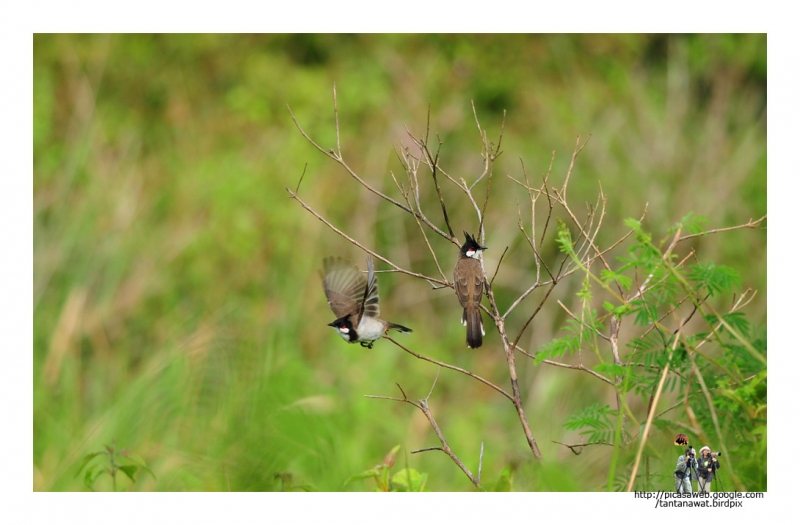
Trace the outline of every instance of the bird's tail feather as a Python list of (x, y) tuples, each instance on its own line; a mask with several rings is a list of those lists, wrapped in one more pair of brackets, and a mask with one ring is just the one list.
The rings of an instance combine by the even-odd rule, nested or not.
[(393, 323), (388, 323), (388, 329), (393, 329), (397, 330), (402, 333), (411, 333), (413, 330), (402, 325), (397, 324)]
[(481, 313), (479, 309), (469, 307), (464, 310), (462, 321), (467, 327), (466, 334), (466, 340), (469, 348), (479, 348), (482, 344), (482, 337), (485, 333), (483, 326)]

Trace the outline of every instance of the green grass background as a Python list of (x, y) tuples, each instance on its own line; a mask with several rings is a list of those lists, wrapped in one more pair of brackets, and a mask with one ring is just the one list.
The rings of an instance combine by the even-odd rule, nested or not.
[[(304, 140), (291, 122), (287, 103), (305, 130), (325, 148), (336, 145), (331, 88), (337, 86), (342, 148), (346, 161), (371, 184), (396, 196), (390, 173), (404, 175), (393, 148), (410, 143), (405, 130), (424, 134), (429, 107), (431, 130), (443, 140), (442, 161), (451, 174), (471, 180), (481, 172), (480, 141), (470, 104), (495, 143), (506, 111), (502, 156), (498, 162), (487, 219), (487, 267), (493, 268), (506, 245), (510, 249), (495, 285), (502, 306), (528, 286), (532, 266), (517, 228), (517, 203), (527, 204), (527, 195), (505, 176), (540, 178), (555, 151), (554, 186), (563, 181), (577, 135), (592, 138), (578, 160), (569, 189), (573, 210), (595, 202), (600, 183), (609, 201), (599, 244), (606, 246), (626, 232), (622, 220), (640, 216), (648, 202), (645, 226), (659, 238), (689, 211), (709, 218), (708, 228), (733, 226), (766, 215), (766, 35), (34, 35), (34, 444), (34, 491), (84, 490), (74, 471), (82, 456), (113, 441), (144, 459), (157, 476), (118, 483), (124, 490), (175, 491), (280, 490), (279, 472), (322, 490), (340, 490), (346, 478), (374, 466), (396, 444), (404, 445), (397, 462), (429, 474), (428, 489), (439, 491), (473, 490), (467, 478), (440, 452), (409, 455), (410, 450), (439, 444), (423, 415), (407, 405), (365, 398), (365, 394), (395, 396), (399, 382), (412, 399), (426, 396), (438, 370), (382, 340), (371, 350), (343, 343), (326, 324), (332, 320), (317, 275), (324, 255), (344, 255), (364, 267), (364, 256), (286, 196), (306, 169), (300, 196), (356, 239), (412, 269), (436, 274), (413, 220), (373, 197)], [(453, 450), (476, 472), (480, 445), (484, 442), (483, 480), (492, 482), (507, 464), (515, 469), (514, 490), (603, 490), (612, 449), (590, 446), (578, 457), (551, 441), (578, 442), (581, 437), (562, 428), (569, 415), (594, 402), (613, 403), (613, 393), (586, 374), (517, 360), (528, 418), (546, 462), (534, 463), (510, 403), (468, 377), (443, 370), (430, 405)], [(505, 360), (494, 329), (481, 350), (466, 350), (453, 294), (397, 274), (380, 274), (383, 315), (415, 330), (403, 339), (413, 350), (471, 370), (506, 387)], [(733, 267), (758, 294), (746, 311), (752, 322), (766, 326), (766, 231), (742, 230), (703, 238), (693, 244), (703, 259)], [(562, 284), (521, 342), (532, 351), (557, 336), (566, 319), (555, 298), (574, 306), (581, 278)], [(670, 444), (674, 432), (655, 431), (648, 453), (651, 473), (670, 473), (680, 452)], [(461, 193), (445, 185), (454, 230), (476, 231), (477, 223)], [(442, 239), (431, 239), (447, 273), (456, 259), (455, 249)], [(518, 328), (541, 297), (535, 292), (508, 322)], [(441, 226), (437, 200), (425, 198), (427, 214)], [(765, 489), (767, 480), (746, 478), (751, 490)], [(360, 480), (344, 490), (370, 490), (375, 485)], [(543, 252), (554, 260), (558, 252), (551, 237)], [(110, 481), (101, 477), (94, 488), (110, 490)], [(670, 489), (667, 478), (649, 487)]]

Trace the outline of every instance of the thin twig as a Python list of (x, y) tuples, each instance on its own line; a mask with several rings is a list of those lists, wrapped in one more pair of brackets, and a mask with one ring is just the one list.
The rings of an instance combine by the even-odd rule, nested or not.
[(557, 304), (574, 320), (586, 328), (590, 328), (595, 333), (602, 338), (608, 341), (611, 340), (610, 336), (607, 336), (598, 330), (593, 328), (575, 316), (560, 300), (557, 300)]
[(308, 164), (306, 163), (304, 166), (304, 168), (294, 193), (296, 194), (299, 193), (299, 189), (303, 179), (305, 175)]
[(575, 444), (571, 444), (563, 443), (558, 441), (552, 440), (553, 443), (559, 444), (564, 446), (570, 449), (573, 454), (578, 455), (582, 453), (584, 447), (594, 445), (604, 445), (613, 446), (613, 444), (606, 441), (599, 441), (583, 443)]
[(429, 451), (440, 451), (444, 452), (444, 449), (441, 447), (424, 447), (426, 448), (417, 449), (410, 452), (412, 454)]
[(400, 267), (384, 257), (366, 247), (336, 227), (323, 217), (307, 204), (294, 192), (286, 187), (290, 197), (298, 201), (304, 209), (308, 211), (335, 232), (347, 240), (352, 244), (358, 247), (375, 258), (385, 262), (397, 271), (416, 278), (422, 279), (430, 283), (436, 283), (446, 287), (450, 287), (450, 283), (445, 280), (441, 280), (421, 274), (415, 273)]
[(532, 432), (522, 402), (518, 379), (515, 362), (515, 353), (516, 341), (513, 347), (509, 341), (505, 325), (505, 320), (500, 316), (493, 291), (493, 287), (490, 283), (486, 283), (486, 294), (490, 301), (492, 313), (496, 326), (500, 335), (506, 357), (507, 365), (512, 388), (512, 402), (515, 408), (527, 442), (535, 458), (541, 462), (542, 456)]
[(680, 321), (678, 331), (675, 336), (672, 347), (669, 352), (666, 365), (664, 367), (654, 396), (652, 400), (643, 432), (641, 437), (639, 446), (626, 490), (629, 492), (632, 490), (638, 468), (641, 458), (655, 414), (655, 410), (661, 395), (674, 352), (679, 341), (684, 322)]
[(465, 474), (477, 488), (481, 488), (479, 480), (470, 471), (452, 450), (449, 446), (429, 407), (429, 399), (439, 375), (437, 371), (437, 376), (432, 386), (427, 398), (418, 400), (418, 402), (411, 401), (398, 383), (396, 383), (398, 387), (403, 395), (403, 399), (384, 396), (366, 395), (365, 397), (376, 399), (382, 399), (405, 403), (409, 404), (423, 412), (437, 436), (442, 446), (440, 447), (429, 447), (415, 450), (411, 452), (412, 454), (427, 451), (438, 450), (443, 452), (448, 455), (451, 459)]
[(765, 215), (757, 220), (753, 221), (752, 217), (746, 224), (729, 227), (710, 230), (694, 234), (687, 235), (679, 238), (678, 241), (679, 242), (692, 238), (717, 233), (739, 229), (746, 228), (757, 228), (759, 224), (767, 218), (767, 215)]
[(494, 274), (491, 280), (490, 281), (490, 286), (494, 281), (496, 276), (498, 271), (499, 271), (500, 264), (502, 263), (503, 259), (509, 248), (510, 247), (506, 246), (499, 260)]
[[(421, 222), (419, 218), (415, 214), (414, 216), (415, 220), (426, 244), (433, 258), (439, 272), (441, 276), (445, 283), (449, 283), (439, 263), (438, 259), (434, 250), (425, 232)], [(409, 198), (407, 194), (404, 194), (405, 200), (411, 208), (411, 203)], [(448, 225), (449, 228), (449, 222)]]
[(293, 114), (290, 107), (287, 104), (287, 108), (295, 125), (306, 140), (318, 150), (328, 157), (340, 164), (356, 181), (369, 191), (406, 212), (415, 215), (434, 231), (440, 235), (448, 239), (453, 238), (436, 226), (425, 217), (412, 210), (398, 201), (392, 198), (371, 186), (353, 171), (340, 155), (332, 150), (325, 150), (310, 137), (300, 125), (296, 118)]
[[(553, 366), (583, 371), (613, 386), (614, 382), (610, 379), (583, 365), (572, 365), (547, 359), (541, 359), (539, 362)], [(519, 347), (515, 347), (517, 351), (530, 358), (536, 360), (538, 357), (530, 353)]]
[(478, 481), (480, 484), (482, 470), (482, 466), (484, 450), (484, 443), (482, 440), (481, 445), (479, 457), (478, 474)]
[[(442, 143), (440, 139), (436, 155), (431, 164), (431, 172), (435, 187), (440, 203), (444, 219), (451, 238), (455, 236), (451, 227), (444, 200), (441, 191), (437, 176), (437, 172), (439, 153)], [(427, 117), (426, 133), (424, 143), (425, 147), (425, 151), (427, 151), (427, 147), (430, 127), (430, 105), (429, 105)]]
[(587, 144), (591, 138), (591, 133), (584, 143), (580, 146), (580, 138), (579, 134), (576, 138), (576, 144), (567, 173), (563, 186), (562, 185), (561, 195), (564, 200), (566, 200), (566, 192), (570, 177), (573, 170), (575, 161), (577, 157)]
[(335, 125), (337, 145), (337, 153), (340, 160), (342, 157), (340, 138), (340, 132), (338, 114), (338, 108), (336, 92), (336, 86), (334, 82), (333, 87), (333, 101), (334, 107)]
[(396, 341), (391, 337), (384, 334), (384, 338), (390, 341), (403, 350), (419, 359), (430, 362), (444, 368), (450, 369), (473, 378), (483, 383), (496, 391), (513, 402), (512, 396), (500, 387), (489, 381), (469, 371), (453, 365), (436, 360), (415, 352), (409, 349)]

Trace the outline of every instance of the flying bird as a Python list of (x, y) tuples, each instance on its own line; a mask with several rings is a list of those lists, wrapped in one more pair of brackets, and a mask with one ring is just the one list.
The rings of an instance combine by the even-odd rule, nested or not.
[(367, 277), (355, 265), (339, 257), (326, 257), (323, 261), (323, 287), (330, 307), (337, 319), (329, 324), (348, 343), (360, 343), (362, 347), (372, 348), (375, 341), (381, 337), (391, 328), (406, 334), (413, 331), (404, 326), (386, 321), (378, 318), (380, 312), (377, 280), (372, 259), (367, 256)]
[(482, 338), (485, 334), (480, 309), (480, 303), (482, 298), (484, 283), (483, 271), (479, 258), (480, 253), (487, 248), (481, 245), (468, 233), (464, 232), (466, 240), (460, 249), (459, 257), (454, 270), (454, 286), (456, 294), (463, 308), (462, 323), (466, 328), (466, 340), (469, 348), (479, 348), (482, 344)]

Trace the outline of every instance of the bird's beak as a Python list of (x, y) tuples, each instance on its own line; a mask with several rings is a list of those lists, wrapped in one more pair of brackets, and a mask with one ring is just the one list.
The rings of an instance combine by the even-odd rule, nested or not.
[(335, 320), (334, 322), (328, 323), (328, 325), (326, 326), (336, 327), (335, 324)]

